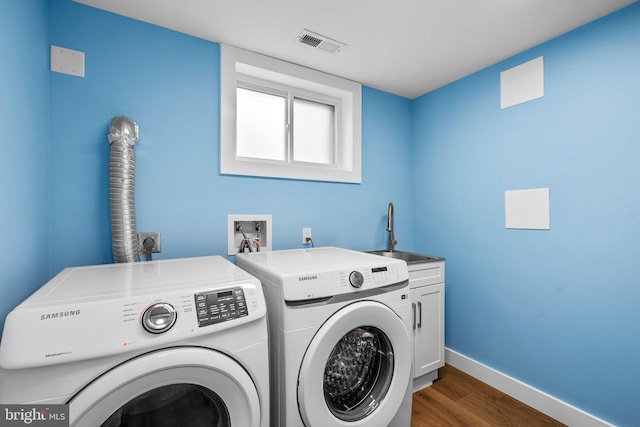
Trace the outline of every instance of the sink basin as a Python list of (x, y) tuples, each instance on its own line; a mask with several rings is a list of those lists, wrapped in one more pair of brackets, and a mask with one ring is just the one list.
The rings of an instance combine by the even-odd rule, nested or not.
[(433, 256), (402, 251), (395, 251), (378, 250), (374, 251), (370, 251), (367, 253), (394, 258), (404, 260), (408, 264), (416, 263), (431, 262), (435, 261), (442, 260), (442, 258)]

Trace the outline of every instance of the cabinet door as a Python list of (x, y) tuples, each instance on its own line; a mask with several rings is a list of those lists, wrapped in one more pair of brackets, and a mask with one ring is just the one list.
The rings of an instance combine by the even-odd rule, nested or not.
[(444, 366), (444, 283), (434, 285), (421, 286), (414, 289), (414, 299), (413, 301), (416, 305), (415, 350), (414, 379)]

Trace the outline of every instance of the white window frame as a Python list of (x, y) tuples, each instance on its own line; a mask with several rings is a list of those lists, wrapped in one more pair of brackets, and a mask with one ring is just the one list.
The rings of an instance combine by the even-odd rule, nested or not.
[[(221, 44), (221, 129), (220, 170), (222, 174), (272, 177), (280, 178), (355, 183), (361, 183), (361, 143), (362, 89), (361, 84), (297, 65), (230, 46)], [(254, 84), (277, 90), (285, 89), (294, 91), (294, 96), (327, 103), (335, 101), (337, 129), (335, 153), (335, 164), (329, 165), (315, 163), (295, 162), (284, 163), (258, 159), (240, 158), (236, 156), (236, 97), (238, 82)]]

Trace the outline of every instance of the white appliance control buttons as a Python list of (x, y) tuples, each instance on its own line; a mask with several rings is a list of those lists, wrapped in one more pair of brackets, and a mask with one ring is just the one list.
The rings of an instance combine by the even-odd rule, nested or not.
[[(195, 294), (195, 300), (199, 327), (207, 326), (235, 319), (249, 315), (243, 288), (239, 287), (217, 291)], [(250, 300), (255, 303), (255, 297)]]
[(356, 288), (360, 288), (363, 284), (364, 283), (364, 279), (363, 274), (357, 271), (354, 271), (350, 274), (349, 279), (350, 285)]
[(372, 273), (374, 281), (387, 281), (388, 277), (387, 275), (388, 271), (388, 267), (381, 267), (377, 268), (372, 268)]
[(142, 319), (142, 324), (145, 330), (151, 333), (158, 334), (165, 332), (171, 328), (175, 323), (177, 316), (177, 312), (173, 306), (167, 303), (155, 303), (145, 310)]

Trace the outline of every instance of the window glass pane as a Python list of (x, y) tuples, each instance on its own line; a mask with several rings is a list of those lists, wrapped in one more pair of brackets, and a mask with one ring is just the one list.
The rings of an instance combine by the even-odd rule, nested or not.
[(294, 98), (293, 113), (293, 157), (294, 161), (327, 164), (334, 164), (334, 115), (335, 106), (298, 98)]
[(238, 87), (237, 92), (237, 147), (236, 156), (244, 157), (284, 161), (286, 157), (286, 98), (281, 96), (261, 92)]
[(227, 407), (218, 395), (212, 391), (199, 385), (189, 384), (174, 384), (157, 388), (147, 392), (135, 398), (113, 413), (108, 420), (103, 423), (101, 427), (123, 427), (142, 426), (165, 427), (185, 426), (196, 427), (227, 427), (231, 425)]

